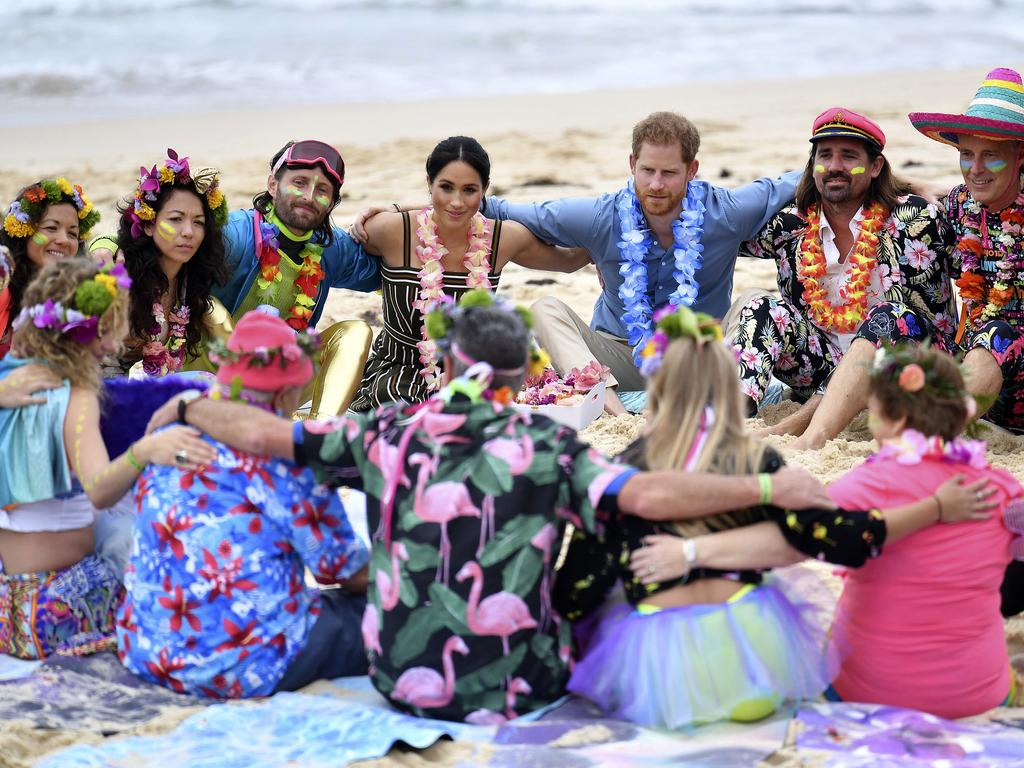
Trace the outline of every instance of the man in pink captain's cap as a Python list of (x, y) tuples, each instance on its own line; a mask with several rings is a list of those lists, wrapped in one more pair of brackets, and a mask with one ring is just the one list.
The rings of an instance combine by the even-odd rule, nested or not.
[(839, 432), (866, 405), (868, 372), (875, 349), (883, 342), (931, 340), (946, 348), (955, 328), (948, 267), (952, 233), (935, 206), (909, 192), (909, 185), (896, 178), (884, 154), (885, 134), (875, 122), (851, 109), (835, 106), (821, 113), (813, 122), (810, 155), (797, 189), (795, 203), (774, 216), (754, 240), (745, 243), (739, 254), (777, 260), (779, 297), (758, 296), (741, 307), (733, 336), (737, 348), (742, 389), (753, 404), (760, 403), (773, 376), (786, 384), (805, 407), (773, 428), (775, 433), (800, 435), (799, 447), (818, 446)]

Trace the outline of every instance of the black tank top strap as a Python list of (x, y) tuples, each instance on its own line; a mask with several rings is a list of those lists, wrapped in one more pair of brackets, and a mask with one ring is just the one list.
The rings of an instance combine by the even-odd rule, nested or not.
[(494, 221), (490, 249), (491, 270), (489, 274), (494, 275), (499, 274), (498, 265), (498, 258), (502, 221), (499, 219)]
[(411, 225), (409, 211), (402, 211), (403, 223), (403, 266), (407, 268), (411, 268)]

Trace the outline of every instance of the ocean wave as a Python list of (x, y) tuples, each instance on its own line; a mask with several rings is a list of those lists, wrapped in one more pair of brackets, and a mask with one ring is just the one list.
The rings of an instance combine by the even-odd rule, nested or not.
[[(868, 13), (877, 15), (947, 13), (965, 14), (978, 12), (1024, 9), (1024, 0), (958, 0), (954, 11), (949, 0), (829, 0), (691, 0), (685, 4), (679, 0), (629, 0), (627, 5), (621, 0), (288, 0), (288, 7), (296, 11), (397, 10), (404, 8), (422, 8), (442, 10), (516, 10), (541, 14), (570, 12), (627, 15), (646, 11), (723, 16), (740, 13), (747, 15), (832, 14)], [(140, 0), (5, 0), (5, 17), (13, 19), (51, 15), (68, 16), (81, 15), (100, 16), (143, 15), (187, 9), (283, 9), (280, 0)]]

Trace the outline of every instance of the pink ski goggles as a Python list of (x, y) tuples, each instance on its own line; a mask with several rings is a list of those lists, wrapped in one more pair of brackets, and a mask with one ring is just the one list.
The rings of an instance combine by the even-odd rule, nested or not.
[(333, 179), (340, 189), (344, 181), (344, 162), (339, 152), (333, 147), (327, 143), (315, 140), (305, 140), (294, 143), (284, 152), (274, 165), (272, 169), (272, 174), (276, 175), (282, 167), (289, 166), (312, 167), (318, 165), (322, 166), (328, 175)]

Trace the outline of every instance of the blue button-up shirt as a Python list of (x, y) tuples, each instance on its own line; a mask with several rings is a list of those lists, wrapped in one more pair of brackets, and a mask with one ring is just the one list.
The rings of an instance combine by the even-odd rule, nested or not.
[[(490, 217), (518, 221), (543, 240), (567, 247), (581, 247), (589, 251), (604, 280), (604, 288), (594, 308), (591, 327), (620, 338), (626, 338), (626, 331), (620, 319), (626, 310), (617, 292), (623, 281), (619, 273), (621, 231), (616, 205), (627, 191), (623, 189), (597, 198), (567, 198), (539, 203), (513, 204), (493, 196), (487, 198), (484, 213)], [(754, 237), (778, 211), (793, 199), (800, 172), (790, 172), (777, 179), (762, 178), (734, 190), (720, 188), (703, 181), (696, 181), (698, 198), (704, 202), (703, 265), (696, 273), (699, 289), (694, 309), (721, 319), (730, 307), (735, 262), (740, 244)], [(672, 248), (665, 249), (655, 239), (647, 255), (649, 293), (654, 307), (663, 306), (676, 288)]]

